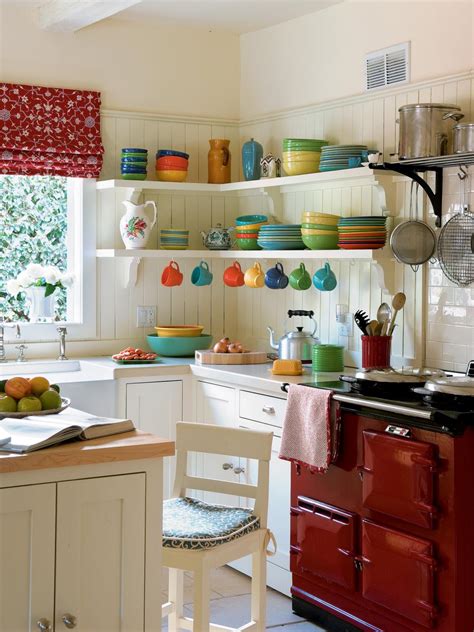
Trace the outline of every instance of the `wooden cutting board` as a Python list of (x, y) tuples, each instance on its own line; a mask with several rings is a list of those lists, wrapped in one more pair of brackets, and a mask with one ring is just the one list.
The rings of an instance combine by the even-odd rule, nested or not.
[(267, 353), (260, 351), (251, 351), (240, 353), (216, 353), (210, 350), (205, 351), (196, 351), (195, 354), (196, 364), (233, 365), (263, 364), (271, 361), (267, 358)]

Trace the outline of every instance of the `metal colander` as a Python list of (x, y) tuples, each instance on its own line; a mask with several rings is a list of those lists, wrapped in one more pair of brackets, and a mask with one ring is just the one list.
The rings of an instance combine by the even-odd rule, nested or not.
[(448, 279), (459, 286), (467, 286), (474, 282), (474, 214), (470, 212), (468, 206), (464, 204), (462, 212), (457, 214), (449, 220), (441, 230), (438, 242), (438, 257), (441, 269)]
[(412, 216), (413, 182), (412, 180), (410, 191), (410, 201), (409, 220), (398, 225), (393, 231), (390, 238), (390, 245), (393, 253), (399, 262), (410, 265), (412, 269), (416, 272), (420, 265), (431, 259), (436, 249), (436, 237), (434, 232), (428, 224), (418, 220), (418, 183), (415, 194), (416, 203), (415, 220)]

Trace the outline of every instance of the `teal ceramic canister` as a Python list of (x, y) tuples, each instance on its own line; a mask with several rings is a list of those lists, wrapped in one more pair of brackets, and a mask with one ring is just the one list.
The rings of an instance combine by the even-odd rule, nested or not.
[(260, 179), (260, 161), (263, 156), (263, 146), (252, 138), (250, 140), (243, 144), (242, 151), (242, 162), (243, 174), (246, 181)]

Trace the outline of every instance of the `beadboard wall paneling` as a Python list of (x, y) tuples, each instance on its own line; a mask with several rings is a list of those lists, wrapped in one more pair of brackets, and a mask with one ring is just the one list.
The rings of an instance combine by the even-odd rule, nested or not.
[[(356, 366), (360, 361), (360, 337), (357, 328), (349, 339), (339, 337), (335, 317), (337, 303), (347, 304), (351, 313), (362, 307), (374, 315), (380, 302), (392, 298), (381, 294), (374, 270), (368, 262), (353, 263), (349, 260), (331, 263), (338, 279), (338, 288), (332, 293), (320, 293), (312, 288), (305, 292), (225, 287), (222, 282), (223, 271), (232, 261), (208, 260), (215, 277), (211, 287), (197, 288), (190, 283), (191, 270), (200, 260), (178, 260), (185, 277), (183, 287), (170, 289), (161, 286), (160, 277), (167, 260), (142, 260), (136, 286), (129, 289), (123, 288), (127, 261), (98, 259), (99, 339), (115, 340), (118, 347), (130, 340), (142, 341), (150, 331), (136, 326), (136, 305), (157, 305), (159, 323), (200, 323), (218, 339), (225, 334), (253, 348), (269, 348), (266, 327), (273, 326), (279, 338), (282, 334), (287, 310), (291, 308), (313, 309), (318, 325), (317, 334), (323, 341), (343, 344), (347, 347), (346, 362)], [(406, 91), (381, 92), (342, 102), (330, 103), (240, 124), (190, 120), (172, 120), (106, 112), (103, 117), (103, 135), (106, 148), (103, 178), (119, 177), (121, 147), (142, 146), (149, 148), (149, 164), (153, 166), (155, 149), (170, 147), (191, 153), (189, 181), (207, 182), (208, 138), (224, 136), (231, 139), (233, 181), (240, 179), (240, 145), (252, 136), (263, 144), (265, 150), (280, 155), (281, 141), (285, 136), (327, 138), (332, 142), (363, 142), (383, 150), (386, 156), (395, 151), (398, 141), (397, 108), (406, 103), (430, 101), (459, 103), (469, 118), (474, 97), (474, 83), (471, 76), (434, 82), (432, 86), (407, 86)], [(393, 341), (393, 353), (397, 364), (422, 364), (425, 354), (428, 365), (464, 369), (464, 357), (474, 358), (474, 289), (454, 288), (434, 264), (416, 273), (407, 266), (395, 264), (397, 289), (406, 293), (408, 302), (399, 317)], [(149, 247), (157, 248), (159, 227), (189, 227), (191, 248), (202, 248), (200, 232), (219, 222), (228, 227), (237, 215), (244, 212), (269, 212), (268, 197), (252, 193), (242, 196), (176, 195), (146, 192), (144, 197), (158, 203), (158, 224), (151, 236)], [(310, 190), (281, 194), (270, 192), (279, 221), (297, 223), (302, 210), (319, 210), (350, 215), (380, 213), (380, 203), (375, 187), (338, 187), (319, 185)], [(107, 190), (98, 194), (98, 248), (123, 247), (117, 225), (123, 211), (124, 190)], [(387, 199), (389, 212), (395, 216), (395, 224), (408, 217), (410, 182), (398, 176)], [(456, 170), (446, 172), (444, 204), (445, 212), (459, 198)], [(295, 252), (295, 259), (283, 263), (287, 274), (299, 265), (301, 258)], [(427, 220), (433, 225), (433, 216), (420, 194), (420, 205)], [(312, 273), (326, 262), (311, 261), (309, 268)], [(252, 260), (241, 260), (242, 267), (251, 266)], [(276, 261), (269, 259), (264, 267), (270, 267)]]

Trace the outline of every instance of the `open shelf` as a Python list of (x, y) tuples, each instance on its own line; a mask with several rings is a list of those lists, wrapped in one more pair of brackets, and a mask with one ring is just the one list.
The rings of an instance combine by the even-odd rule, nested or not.
[(183, 250), (121, 249), (100, 249), (96, 251), (97, 258), (139, 258), (180, 259), (184, 258), (207, 259), (319, 259), (359, 260), (373, 260), (377, 259), (376, 250), (254, 250), (250, 251), (238, 250)]
[(217, 184), (195, 183), (190, 182), (178, 183), (147, 180), (139, 181), (133, 181), (118, 179), (97, 181), (97, 190), (118, 189), (127, 189), (185, 193), (202, 193), (213, 194), (265, 189), (275, 187), (281, 187), (321, 184), (339, 181), (346, 181), (363, 178), (367, 179), (372, 177), (375, 181), (374, 171), (366, 167), (355, 168), (293, 176), (287, 176), (276, 178), (263, 178), (259, 180), (236, 182), (221, 185)]

